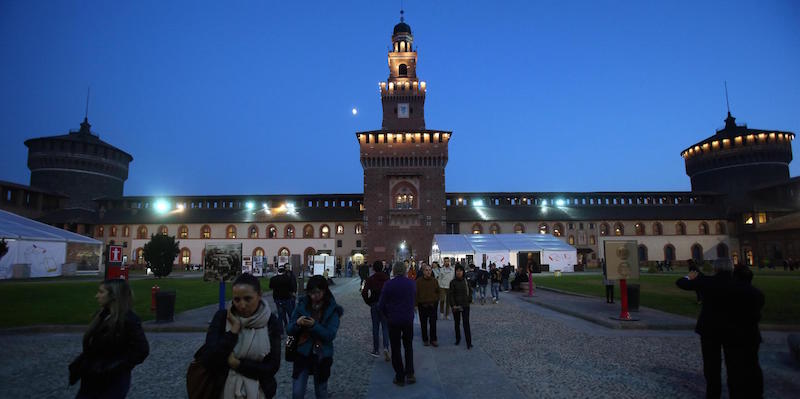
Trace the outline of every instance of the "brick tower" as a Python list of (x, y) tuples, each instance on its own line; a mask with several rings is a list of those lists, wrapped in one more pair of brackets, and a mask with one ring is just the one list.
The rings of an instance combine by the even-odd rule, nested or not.
[(417, 59), (410, 26), (402, 21), (393, 28), (392, 47), (388, 54), (389, 74), (388, 81), (379, 83), (383, 110), (382, 129), (355, 133), (360, 147), (360, 158), (364, 173), (364, 208), (365, 244), (368, 261), (414, 258), (420, 260), (428, 260), (434, 233), (444, 233), (446, 226), (445, 180), (445, 169), (448, 159), (448, 143), (451, 135), (449, 131), (429, 130), (425, 129), (424, 110), (426, 83), (419, 81), (416, 72)]

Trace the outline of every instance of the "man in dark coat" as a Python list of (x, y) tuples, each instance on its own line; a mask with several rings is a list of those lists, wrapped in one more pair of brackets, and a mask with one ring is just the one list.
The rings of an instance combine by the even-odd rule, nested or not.
[[(412, 345), (413, 335), (414, 305), (416, 296), (416, 286), (415, 282), (407, 278), (405, 264), (397, 261), (392, 267), (393, 279), (385, 283), (382, 290), (378, 306), (379, 310), (387, 317), (392, 355), (391, 356), (392, 363), (395, 373), (394, 384), (402, 386), (407, 383), (412, 384), (416, 382), (414, 374), (413, 355), (413, 349)], [(405, 366), (401, 354), (401, 340), (404, 351)]]
[(369, 276), (369, 266), (365, 263), (358, 265), (358, 273), (361, 280), (361, 285)]
[(296, 302), (295, 297), (297, 290), (296, 280), (293, 278), (291, 273), (287, 271), (287, 265), (283, 265), (278, 268), (278, 274), (270, 279), (269, 283), (269, 287), (272, 292), (273, 298), (276, 306), (277, 318), (281, 321), (284, 332), (288, 328), (289, 320), (294, 310)]
[(371, 355), (375, 357), (379, 357), (379, 334), (382, 330), (383, 338), (383, 353), (386, 361), (390, 361), (389, 347), (388, 327), (386, 317), (378, 310), (378, 303), (384, 284), (389, 280), (389, 276), (382, 271), (383, 267), (381, 260), (373, 262), (373, 269), (374, 273), (367, 279), (362, 290), (362, 296), (365, 302), (370, 306), (370, 310), (372, 325), (373, 349)]

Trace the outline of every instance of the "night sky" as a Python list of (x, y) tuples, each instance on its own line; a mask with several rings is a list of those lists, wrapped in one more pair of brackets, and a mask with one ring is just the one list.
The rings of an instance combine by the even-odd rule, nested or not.
[[(393, 27), (399, 20), (399, 1), (243, 1), (225, 2), (171, 1), (0, 1), (0, 180), (29, 184), (24, 139), (63, 134), (78, 127), (84, 115), (87, 87), (91, 86), (89, 119), (101, 139), (133, 155), (125, 195), (165, 195), (361, 193), (363, 182), (355, 131), (380, 129), (381, 111), (378, 83), (388, 77), (387, 52)], [(419, 51), (418, 76), (427, 83), (426, 127), (452, 131), (446, 191), (627, 191), (691, 189), (679, 152), (723, 127), (726, 109), (723, 81), (728, 82), (731, 111), (738, 121), (754, 128), (800, 132), (800, 1), (430, 1), (406, 0), (405, 13)], [(789, 170), (798, 176), (800, 164), (796, 160)]]

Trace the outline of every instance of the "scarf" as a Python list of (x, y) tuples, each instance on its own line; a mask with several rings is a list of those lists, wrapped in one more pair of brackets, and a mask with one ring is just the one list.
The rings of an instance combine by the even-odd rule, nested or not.
[[(271, 313), (269, 306), (262, 300), (257, 311), (249, 317), (240, 317), (242, 326), (238, 336), (238, 340), (232, 352), (237, 359), (247, 359), (261, 362), (265, 356), (270, 353), (270, 340), (267, 326)], [(259, 381), (245, 377), (234, 370), (230, 369), (226, 379), (223, 391), (223, 398), (229, 399), (252, 398), (266, 398), (260, 388)], [(230, 331), (231, 327), (230, 323), (226, 321), (226, 331)]]

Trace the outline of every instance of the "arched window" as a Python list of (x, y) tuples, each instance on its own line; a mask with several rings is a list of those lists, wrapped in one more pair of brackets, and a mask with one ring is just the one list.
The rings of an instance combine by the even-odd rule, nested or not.
[(355, 225), (354, 230), (355, 234), (363, 234), (363, 225), (359, 223)]
[(575, 245), (575, 239), (573, 235), (569, 235), (568, 240), (568, 244), (571, 245)]
[(281, 247), (278, 252), (278, 256), (290, 256), (290, 252), (288, 248), (284, 247)]
[(557, 237), (561, 237), (563, 234), (563, 228), (562, 224), (558, 223), (555, 223), (553, 227), (553, 236)]
[(258, 257), (263, 257), (265, 253), (263, 248), (259, 247), (256, 247), (253, 251), (253, 256)]
[(312, 225), (308, 224), (304, 226), (303, 231), (303, 238), (313, 238), (314, 236), (314, 229)]
[(165, 225), (161, 225), (159, 228), (159, 234), (164, 235), (164, 236), (168, 235), (168, 227)]
[(717, 222), (715, 226), (715, 233), (719, 235), (727, 234), (726, 233), (726, 227), (724, 222)]
[(295, 238), (295, 230), (294, 226), (290, 224), (285, 227), (284, 237), (287, 238)]
[(341, 224), (337, 224), (336, 227), (336, 234), (339, 235), (344, 234), (344, 226)]
[(599, 234), (602, 236), (607, 236), (609, 233), (609, 227), (607, 223), (601, 223), (599, 227)]
[(316, 255), (316, 250), (312, 247), (307, 247), (304, 252), (304, 256), (303, 265), (307, 265), (309, 264), (309, 260), (312, 256)]
[(182, 265), (186, 265), (190, 263), (191, 259), (191, 251), (187, 248), (185, 247), (181, 249), (180, 256), (180, 264)]
[(517, 234), (524, 234), (525, 232), (525, 228), (523, 224), (522, 224), (519, 223), (514, 226), (514, 232)]
[(117, 227), (115, 226), (111, 226), (109, 236), (112, 237), (116, 237), (117, 235)]
[(181, 225), (179, 228), (179, 238), (183, 239), (187, 239), (188, 237), (188, 227), (185, 225)]
[(398, 68), (398, 75), (401, 76), (407, 76), (408, 71), (407, 70), (407, 65), (405, 64), (400, 64)]
[(235, 239), (237, 235), (236, 227), (233, 225), (229, 225), (226, 229), (226, 238), (229, 239)]
[(201, 229), (201, 238), (206, 239), (210, 239), (211, 237), (211, 230), (210, 226), (206, 225), (204, 225)]
[(708, 235), (709, 230), (708, 225), (706, 222), (701, 222), (698, 228), (698, 233), (701, 235)]
[(323, 238), (330, 238), (330, 229), (328, 225), (322, 225), (320, 228), (320, 237)]
[(471, 230), (472, 234), (482, 234), (482, 227), (480, 223), (476, 223), (472, 225), (472, 229)]
[(589, 244), (592, 245), (596, 245), (596, 239), (594, 235), (590, 235), (589, 238)]
[(500, 226), (496, 223), (492, 223), (490, 226), (489, 234), (500, 234)]
[(129, 237), (130, 233), (130, 227), (126, 225), (124, 226), (123, 227), (123, 237)]
[(728, 250), (728, 246), (724, 243), (719, 243), (716, 248), (717, 256), (717, 258), (728, 258), (729, 251)]
[(547, 234), (549, 230), (548, 225), (545, 223), (540, 223), (538, 227), (539, 233), (540, 234)]
[(661, 224), (662, 223), (656, 222), (654, 223), (653, 224), (653, 235), (663, 235), (663, 228)]
[(692, 259), (696, 261), (703, 261), (703, 251), (702, 246), (698, 244), (694, 244), (691, 248)]
[(635, 235), (641, 236), (646, 235), (646, 229), (644, 224), (640, 222), (635, 224)]
[(139, 264), (144, 264), (145, 262), (143, 254), (143, 249), (142, 247), (138, 247), (135, 252), (136, 256), (136, 263)]
[(394, 200), (394, 209), (414, 209), (418, 208), (417, 190), (413, 185), (407, 182), (400, 182), (393, 187), (392, 192), (392, 197)]
[(254, 239), (258, 238), (259, 234), (258, 227), (255, 225), (251, 225), (248, 230), (248, 237), (252, 239)]
[(618, 222), (616, 222), (614, 228), (614, 234), (617, 236), (623, 236), (624, 234), (624, 227), (622, 223)]
[(638, 247), (638, 253), (639, 261), (647, 261), (648, 259), (648, 249), (646, 245), (640, 244)]
[(103, 237), (104, 235), (104, 226), (98, 226), (96, 230), (96, 236), (99, 237)]
[(667, 244), (664, 248), (664, 257), (666, 261), (675, 261), (675, 248), (671, 244)]
[(675, 226), (676, 235), (685, 235), (686, 233), (686, 228), (685, 224), (681, 222), (677, 222)]
[(268, 238), (273, 239), (278, 238), (278, 232), (276, 226), (272, 225), (269, 225), (267, 228), (268, 234)]
[(142, 225), (138, 227), (137, 232), (137, 239), (147, 239), (148, 237), (148, 231), (146, 226)]

